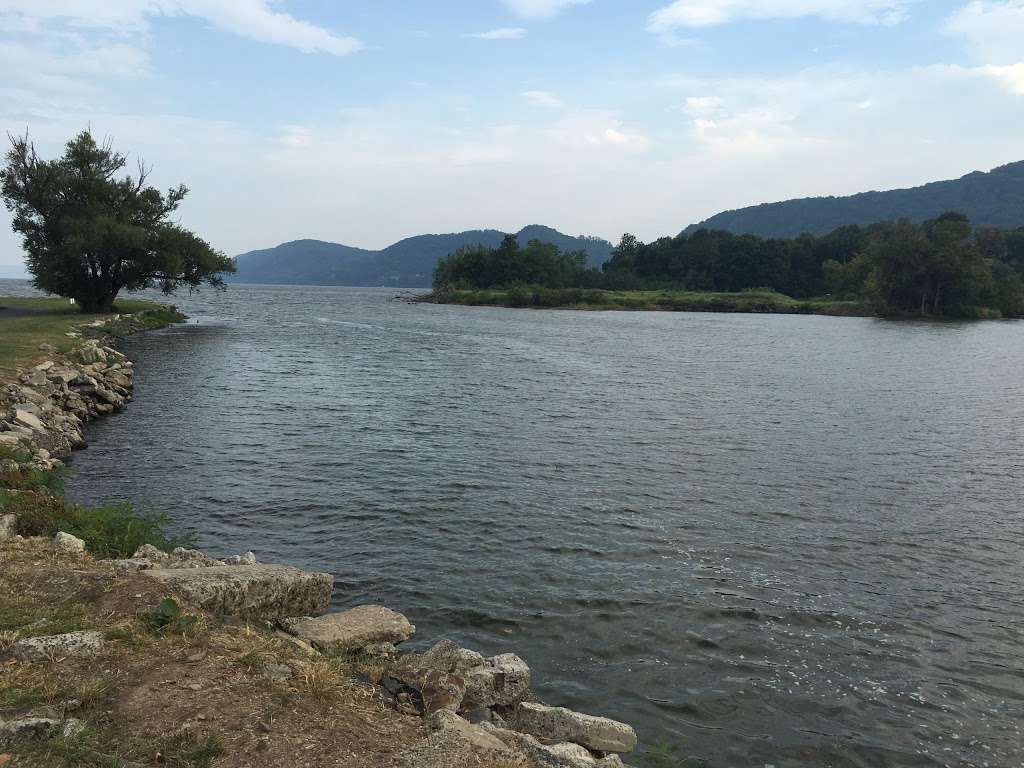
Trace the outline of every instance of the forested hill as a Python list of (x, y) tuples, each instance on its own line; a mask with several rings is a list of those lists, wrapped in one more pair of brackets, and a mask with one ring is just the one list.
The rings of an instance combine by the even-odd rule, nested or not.
[[(462, 247), (478, 245), (493, 248), (501, 243), (506, 234), (496, 230), (473, 230), (459, 233), (416, 236), (402, 240), (380, 251), (368, 250), (315, 240), (301, 240), (285, 243), (273, 248), (248, 252), (236, 258), (237, 274), (230, 276), (230, 282), (282, 284), (421, 287), (430, 286), (434, 267), (438, 261)], [(523, 245), (534, 239), (554, 245), (563, 251), (584, 250), (588, 253), (588, 266), (600, 266), (610, 257), (613, 247), (611, 243), (598, 238), (568, 236), (549, 227), (530, 225), (516, 234)]]
[(846, 197), (825, 197), (797, 199), (722, 212), (685, 230), (688, 234), (700, 228), (725, 230), (735, 234), (754, 234), (764, 237), (796, 237), (803, 233), (823, 235), (845, 225), (869, 225), (877, 222), (905, 218), (918, 223), (934, 218), (947, 211), (963, 212), (977, 226), (989, 225), (1005, 229), (1014, 229), (1024, 226), (1024, 161), (999, 167), (987, 173), (973, 172), (959, 179), (935, 182), (914, 188), (862, 193)]

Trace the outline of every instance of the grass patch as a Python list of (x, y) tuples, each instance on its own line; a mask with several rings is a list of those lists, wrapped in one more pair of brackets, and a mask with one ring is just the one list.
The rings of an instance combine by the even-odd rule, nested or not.
[[(85, 541), (88, 551), (98, 558), (130, 558), (141, 545), (150, 544), (166, 552), (180, 546), (192, 546), (192, 536), (174, 536), (166, 531), (167, 519), (163, 514), (150, 514), (137, 512), (130, 503), (91, 507), (68, 503), (59, 496), (32, 490), (15, 492), (0, 490), (0, 512), (17, 515), (19, 532), (23, 535), (52, 537), (62, 530)], [(55, 482), (51, 477), (45, 476), (37, 482)]]
[[(65, 335), (93, 321), (112, 318), (110, 314), (83, 314), (78, 307), (61, 298), (34, 298), (0, 297), (0, 378), (11, 377), (19, 367), (29, 366), (42, 357), (38, 347), (44, 343), (52, 344), (59, 352), (66, 352), (76, 344), (76, 340)], [(184, 315), (157, 303), (133, 299), (121, 299), (116, 304), (117, 313), (140, 315), (135, 327), (129, 329), (130, 321), (120, 320), (115, 323), (112, 335), (122, 335), (132, 331), (159, 327), (183, 320)], [(3, 309), (15, 310), (9, 317)], [(18, 311), (28, 311), (32, 314), (18, 314)]]

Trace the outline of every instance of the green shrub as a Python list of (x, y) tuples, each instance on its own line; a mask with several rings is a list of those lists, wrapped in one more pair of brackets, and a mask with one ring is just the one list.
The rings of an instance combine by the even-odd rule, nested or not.
[(188, 546), (192, 543), (191, 536), (175, 537), (166, 532), (167, 519), (164, 515), (138, 513), (129, 503), (92, 507), (70, 504), (47, 494), (26, 493), (0, 494), (0, 505), (4, 510), (17, 515), (20, 534), (51, 537), (61, 530), (84, 540), (88, 551), (99, 558), (118, 558), (131, 557), (139, 546), (148, 543), (166, 552), (178, 546)]
[(198, 621), (197, 615), (184, 613), (181, 606), (174, 598), (165, 598), (154, 611), (144, 616), (144, 622), (151, 631), (158, 633), (164, 632), (179, 633), (185, 633), (194, 628)]

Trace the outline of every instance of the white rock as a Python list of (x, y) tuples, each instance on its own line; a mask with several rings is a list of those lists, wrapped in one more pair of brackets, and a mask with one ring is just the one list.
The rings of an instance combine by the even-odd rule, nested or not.
[(633, 750), (637, 742), (636, 732), (629, 725), (606, 718), (582, 714), (564, 708), (552, 707), (529, 702), (521, 702), (507, 719), (512, 728), (546, 741), (575, 743), (596, 751), (625, 753)]
[(257, 565), (257, 558), (253, 552), (250, 551), (243, 555), (235, 555), (227, 558), (222, 562), (226, 565)]
[(334, 578), (329, 574), (305, 572), (285, 565), (262, 564), (248, 567), (218, 565), (213, 567), (193, 567), (157, 568), (146, 573), (177, 591), (191, 603), (217, 614), (251, 618), (279, 619), (288, 616), (321, 613), (329, 607)]
[(0, 541), (6, 541), (12, 539), (17, 533), (17, 519), (15, 515), (11, 514), (2, 514), (0, 517)]
[(14, 657), (22, 661), (35, 661), (71, 655), (89, 655), (98, 651), (103, 641), (102, 633), (94, 631), (84, 631), (58, 635), (27, 638), (20, 639), (10, 646), (10, 652)]
[(42, 423), (34, 414), (22, 409), (15, 409), (15, 422), (24, 427), (39, 432), (44, 432), (45, 429)]
[(415, 633), (415, 628), (404, 615), (379, 605), (364, 605), (345, 611), (314, 618), (304, 617), (283, 620), (282, 626), (285, 630), (299, 637), (325, 653), (344, 653), (382, 642), (399, 643), (409, 639)]
[(74, 536), (65, 532), (58, 532), (51, 543), (51, 548), (55, 551), (62, 554), (80, 554), (85, 552), (86, 546), (84, 540)]

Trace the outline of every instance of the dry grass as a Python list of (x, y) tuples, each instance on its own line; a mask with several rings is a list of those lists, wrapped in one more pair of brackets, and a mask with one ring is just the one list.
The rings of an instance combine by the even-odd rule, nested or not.
[[(424, 725), (419, 718), (402, 716), (387, 707), (378, 688), (355, 680), (353, 663), (344, 659), (310, 659), (291, 642), (254, 626), (219, 622), (183, 604), (183, 612), (200, 618), (185, 631), (154, 630), (147, 618), (169, 596), (164, 586), (142, 574), (118, 575), (87, 557), (54, 559), (43, 540), (0, 543), (0, 642), (9, 645), (15, 638), (95, 627), (105, 632), (104, 647), (97, 656), (26, 663), (0, 658), (0, 719), (21, 715), (65, 713), (83, 720), (89, 729), (75, 741), (20, 742), (7, 747), (17, 765), (69, 768), (166, 765), (181, 768), (239, 768), (307, 765), (370, 768), (392, 768), (396, 754), (425, 737)], [(284, 664), (296, 672), (290, 679), (276, 679), (264, 673), (268, 666)]]

